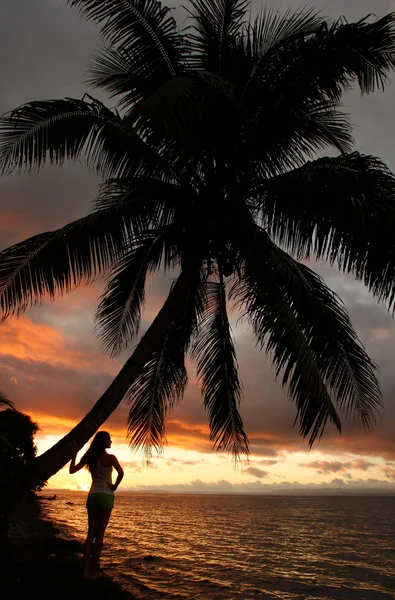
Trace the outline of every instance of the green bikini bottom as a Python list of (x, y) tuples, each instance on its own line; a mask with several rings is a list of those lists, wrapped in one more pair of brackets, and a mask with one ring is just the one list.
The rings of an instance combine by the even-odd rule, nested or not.
[(86, 505), (86, 509), (112, 509), (114, 505), (114, 494), (109, 494), (97, 492), (88, 494)]

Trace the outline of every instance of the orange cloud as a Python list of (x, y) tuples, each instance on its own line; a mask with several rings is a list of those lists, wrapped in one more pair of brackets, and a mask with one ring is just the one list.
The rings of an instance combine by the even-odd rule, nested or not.
[(380, 467), (380, 469), (384, 474), (387, 478), (395, 482), (395, 468), (387, 467)]
[[(30, 411), (29, 413), (33, 421), (39, 424), (40, 430), (39, 436), (44, 436), (48, 435), (61, 437), (65, 435), (78, 424), (78, 420), (71, 418), (52, 415), (38, 411)], [(126, 434), (126, 427), (122, 428), (106, 423), (99, 429), (107, 429), (111, 430), (111, 436), (114, 442), (121, 444), (125, 444)]]
[(1, 325), (0, 334), (0, 355), (7, 355), (23, 361), (33, 361), (54, 366), (61, 366), (74, 367), (78, 369), (93, 369), (98, 370), (103, 367), (110, 373), (115, 375), (118, 369), (115, 365), (111, 365), (111, 361), (98, 351), (96, 355), (92, 353), (92, 347), (89, 351), (79, 348), (71, 339), (67, 339), (61, 331), (48, 324), (34, 322), (29, 316), (25, 315), (17, 319), (9, 319)]
[(393, 424), (390, 422), (388, 427), (381, 426), (380, 431), (376, 431), (370, 434), (366, 434), (360, 430), (349, 431), (347, 434), (340, 436), (333, 435), (324, 440), (318, 449), (329, 453), (344, 454), (349, 453), (364, 456), (379, 456), (392, 461), (395, 457), (395, 443), (393, 437)]
[(29, 413), (32, 420), (39, 424), (40, 430), (40, 435), (48, 435), (61, 436), (65, 435), (78, 423), (75, 420), (39, 412), (33, 411)]
[(371, 336), (374, 341), (386, 341), (391, 339), (392, 335), (392, 331), (388, 328), (381, 327), (377, 327), (370, 330), (370, 332)]

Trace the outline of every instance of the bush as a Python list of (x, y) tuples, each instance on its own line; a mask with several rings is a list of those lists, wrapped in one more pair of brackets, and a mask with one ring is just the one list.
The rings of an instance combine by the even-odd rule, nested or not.
[(4, 547), (6, 540), (9, 523), (12, 515), (34, 492), (42, 488), (44, 482), (40, 485), (31, 485), (35, 457), (37, 450), (34, 441), (34, 437), (38, 430), (38, 426), (29, 416), (14, 409), (0, 410), (0, 491), (0, 546)]
[(34, 437), (39, 428), (37, 424), (31, 420), (29, 416), (16, 410), (11, 409), (7, 409), (0, 412), (0, 470), (7, 479), (13, 479), (18, 487), (28, 485), (29, 480), (37, 450), (36, 446), (34, 442)]

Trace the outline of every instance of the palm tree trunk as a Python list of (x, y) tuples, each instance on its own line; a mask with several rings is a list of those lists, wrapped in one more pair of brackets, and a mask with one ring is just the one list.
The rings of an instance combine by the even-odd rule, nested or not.
[(199, 268), (194, 264), (183, 270), (163, 306), (131, 356), (108, 388), (96, 403), (90, 412), (65, 436), (52, 447), (36, 459), (32, 481), (37, 484), (47, 480), (61, 469), (72, 457), (74, 439), (82, 448), (118, 406), (125, 396), (128, 390), (154, 352), (161, 347), (165, 339), (169, 327), (183, 306), (192, 285), (199, 273)]

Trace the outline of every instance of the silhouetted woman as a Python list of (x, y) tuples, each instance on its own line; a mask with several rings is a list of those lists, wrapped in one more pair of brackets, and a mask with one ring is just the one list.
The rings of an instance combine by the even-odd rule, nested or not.
[[(74, 455), (70, 464), (69, 471), (72, 475), (85, 466), (89, 469), (92, 479), (92, 484), (87, 499), (86, 506), (88, 513), (88, 533), (84, 548), (84, 579), (93, 579), (99, 576), (100, 570), (100, 559), (103, 543), (104, 534), (114, 505), (114, 493), (124, 476), (124, 472), (117, 459), (114, 455), (108, 454), (106, 450), (111, 447), (112, 440), (108, 432), (100, 431), (95, 436), (89, 448), (77, 465), (75, 461), (79, 448), (78, 444), (74, 442)], [(118, 474), (114, 485), (112, 481), (112, 471), (113, 467)]]

